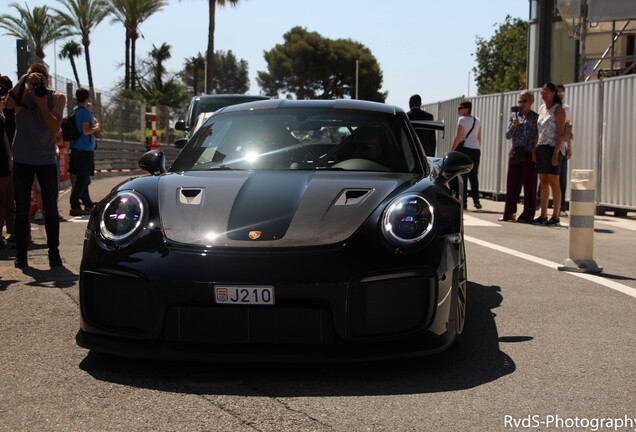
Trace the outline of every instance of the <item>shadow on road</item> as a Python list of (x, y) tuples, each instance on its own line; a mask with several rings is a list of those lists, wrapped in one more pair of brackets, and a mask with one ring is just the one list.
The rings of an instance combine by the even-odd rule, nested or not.
[(30, 286), (49, 288), (69, 288), (75, 286), (80, 277), (67, 267), (57, 267), (47, 270), (43, 270), (33, 267), (29, 267), (22, 270), (24, 274), (32, 278), (32, 282), (26, 284)]
[(629, 281), (636, 280), (636, 278), (631, 277), (627, 276), (617, 275), (603, 272), (601, 273), (597, 273), (594, 275), (601, 277), (609, 279)]
[[(197, 363), (147, 361), (90, 353), (80, 364), (80, 368), (98, 380), (163, 391), (198, 394), (260, 396), (272, 397), (378, 395), (407, 394), (449, 391), (471, 388), (493, 381), (515, 371), (515, 363), (510, 357), (499, 349), (499, 338), (495, 323), (493, 310), (501, 304), (502, 298), (499, 287), (469, 283), (468, 288), (469, 307), (465, 334), (465, 338), (460, 345), (440, 354), (422, 358), (358, 364), (330, 365), (304, 365)], [(527, 336), (512, 336), (501, 342), (521, 342), (533, 339)]]

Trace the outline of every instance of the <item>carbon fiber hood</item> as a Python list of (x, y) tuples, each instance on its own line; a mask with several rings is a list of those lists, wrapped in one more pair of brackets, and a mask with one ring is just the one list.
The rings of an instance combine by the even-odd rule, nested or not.
[(158, 187), (159, 207), (164, 233), (169, 240), (191, 244), (218, 246), (257, 247), (297, 247), (327, 245), (343, 241), (350, 237), (391, 192), (414, 176), (409, 174), (330, 171), (208, 171), (168, 174), (160, 178)]

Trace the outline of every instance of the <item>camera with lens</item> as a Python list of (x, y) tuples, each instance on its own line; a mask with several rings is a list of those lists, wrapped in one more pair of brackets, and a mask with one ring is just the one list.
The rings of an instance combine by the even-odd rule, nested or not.
[(515, 113), (519, 113), (523, 111), (523, 107), (518, 106), (515, 106), (511, 107), (511, 112)]
[(43, 83), (37, 83), (33, 85), (33, 90), (36, 96), (41, 97), (45, 96), (46, 95), (48, 91), (46, 87)]
[[(38, 79), (34, 82), (32, 82), (32, 89), (34, 93), (37, 97), (41, 97), (45, 96), (48, 92), (44, 82), (43, 82)], [(37, 77), (39, 75), (35, 75), (31, 74), (29, 76), (33, 77)]]

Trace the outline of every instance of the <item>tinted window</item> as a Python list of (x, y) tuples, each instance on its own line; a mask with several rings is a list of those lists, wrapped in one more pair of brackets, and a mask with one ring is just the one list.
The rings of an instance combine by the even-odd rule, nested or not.
[(171, 171), (222, 169), (246, 169), (250, 170), (267, 169), (303, 169), (307, 170), (324, 169), (403, 172), (421, 172), (420, 159), (417, 154), (405, 121), (397, 115), (372, 111), (325, 108), (287, 108), (283, 109), (261, 109), (223, 113), (212, 116), (195, 134), (173, 165)]
[(214, 112), (226, 106), (255, 101), (262, 100), (265, 98), (256, 96), (252, 97), (247, 96), (241, 97), (233, 96), (229, 97), (201, 98), (195, 102), (193, 113), (191, 118), (194, 123), (200, 114), (206, 112)]

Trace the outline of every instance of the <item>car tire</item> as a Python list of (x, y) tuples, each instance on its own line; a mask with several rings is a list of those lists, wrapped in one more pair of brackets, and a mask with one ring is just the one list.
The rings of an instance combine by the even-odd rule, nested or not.
[(462, 239), (459, 252), (459, 264), (454, 273), (453, 280), (453, 288), (455, 292), (454, 299), (454, 322), (455, 338), (454, 345), (460, 343), (463, 337), (466, 319), (467, 303), (467, 268), (464, 242)]

